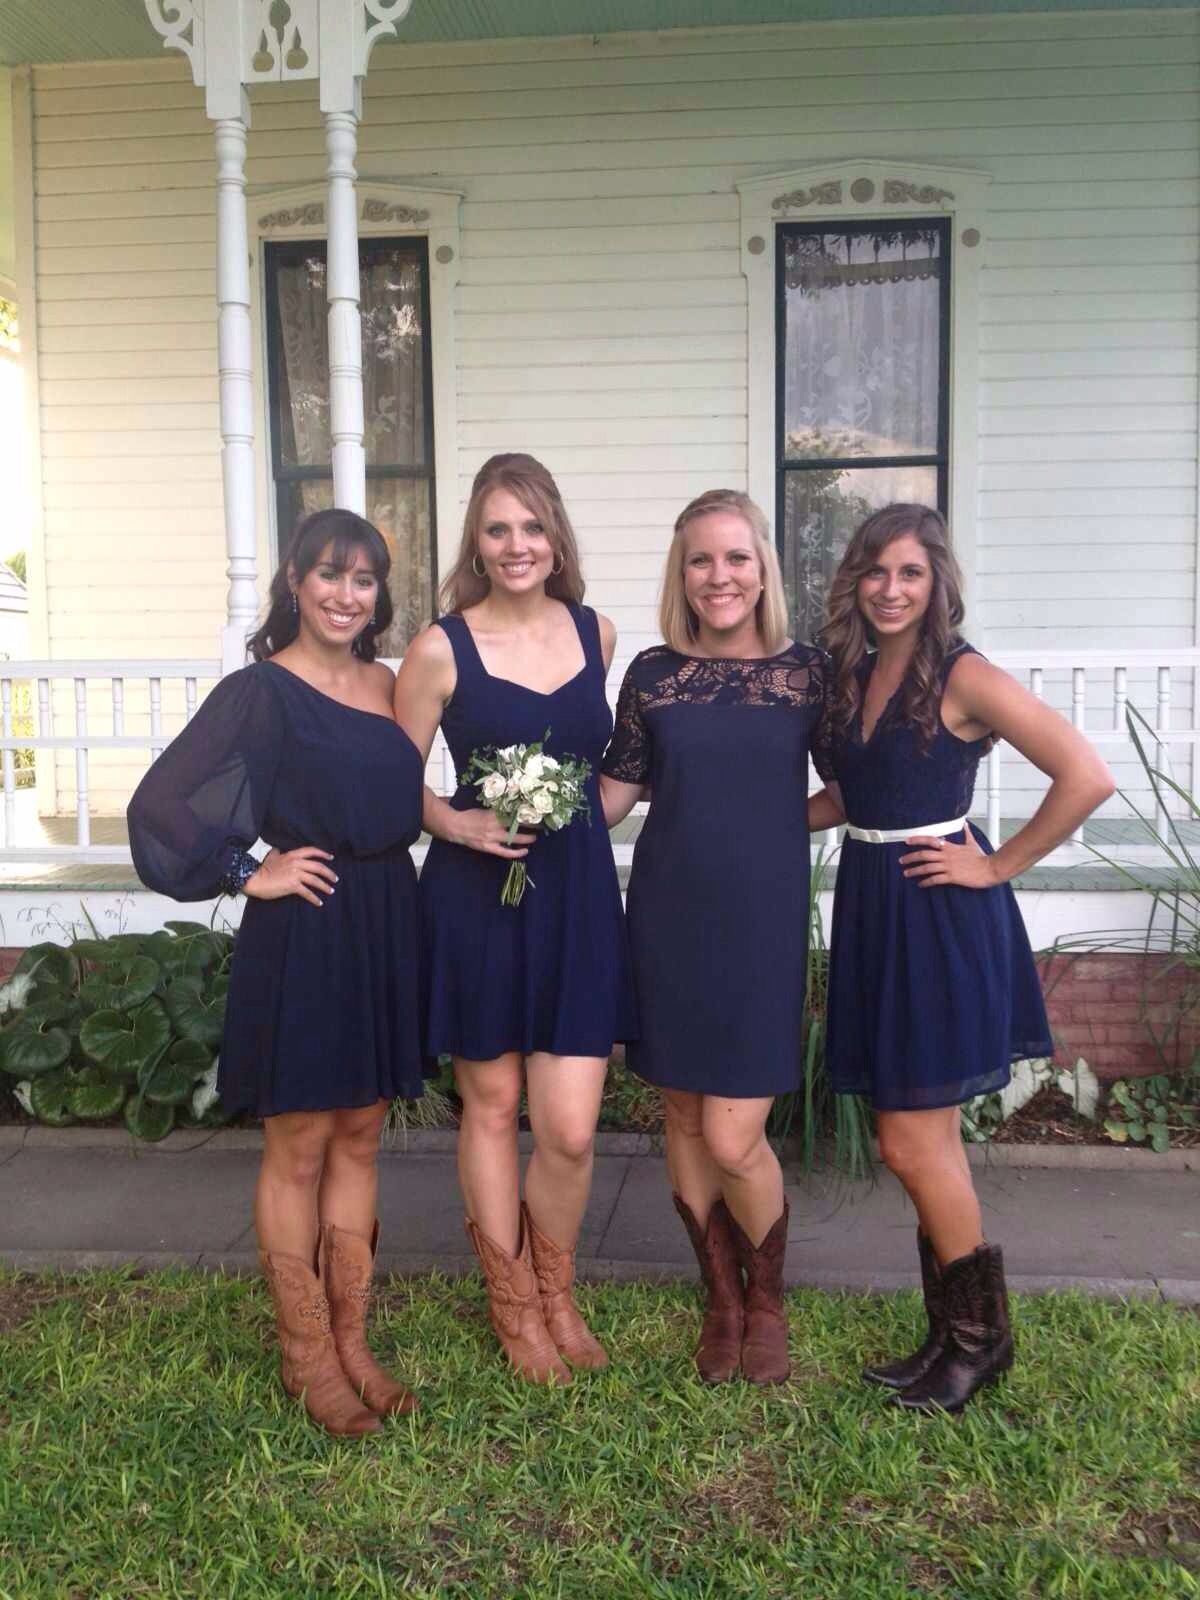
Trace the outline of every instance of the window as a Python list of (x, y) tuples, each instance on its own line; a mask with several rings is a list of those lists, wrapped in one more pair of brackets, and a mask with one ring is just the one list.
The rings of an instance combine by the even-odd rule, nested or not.
[[(367, 517), (381, 530), (392, 556), (391, 590), (396, 616), (391, 629), (379, 638), (381, 655), (400, 656), (411, 638), (434, 614), (435, 542), (433, 416), (429, 326), (428, 246), (424, 238), (360, 240), (360, 300), (363, 353)], [(278, 530), (281, 546), (304, 514), (332, 505), (325, 241), (315, 240), (266, 245), (266, 280), (272, 464)]]
[(777, 227), (776, 296), (777, 526), (786, 587), (800, 637), (812, 638), (821, 625), (830, 578), (854, 529), (872, 511), (893, 501), (917, 501), (948, 509), (950, 233), (947, 219), (903, 219), (852, 223), (790, 223)]

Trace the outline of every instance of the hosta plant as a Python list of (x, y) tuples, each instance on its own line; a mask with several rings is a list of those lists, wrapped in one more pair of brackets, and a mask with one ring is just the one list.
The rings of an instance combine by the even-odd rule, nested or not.
[(221, 1038), (233, 936), (197, 923), (173, 920), (157, 933), (74, 939), (70, 944), (44, 943), (27, 948), (0, 994), (0, 1068), (16, 1082), (15, 1095), (31, 1116), (52, 1125), (122, 1116), (131, 1135), (157, 1141), (175, 1126), (217, 1126), (225, 1120), (215, 1093), (215, 1061)]

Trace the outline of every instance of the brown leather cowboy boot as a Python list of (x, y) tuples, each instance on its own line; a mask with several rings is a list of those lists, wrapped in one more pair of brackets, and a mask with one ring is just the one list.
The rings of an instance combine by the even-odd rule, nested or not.
[(893, 1396), (893, 1401), (908, 1410), (957, 1412), (981, 1387), (993, 1381), (1012, 1365), (1014, 1353), (1001, 1249), (986, 1243), (941, 1269), (948, 1332), (944, 1351), (925, 1376)]
[(783, 1304), (783, 1268), (786, 1251), (789, 1208), (785, 1200), (783, 1211), (758, 1247), (754, 1247), (736, 1220), (730, 1215), (731, 1231), (745, 1277), (745, 1330), (742, 1343), (741, 1364), (743, 1375), (753, 1383), (764, 1384), (784, 1381), (790, 1374), (786, 1315)]
[(570, 1383), (571, 1373), (559, 1357), (545, 1323), (537, 1279), (532, 1266), (528, 1230), (522, 1225), (520, 1246), (515, 1257), (506, 1252), (468, 1217), (465, 1221), (466, 1232), (481, 1263), (489, 1298), (489, 1320), (514, 1371), (529, 1381)]
[(928, 1331), (924, 1343), (912, 1355), (886, 1364), (865, 1367), (862, 1372), (863, 1379), (870, 1383), (897, 1390), (906, 1388), (926, 1375), (944, 1351), (947, 1335), (947, 1330), (941, 1272), (931, 1241), (918, 1227), (917, 1236), (924, 1302), (928, 1323)]
[(259, 1259), (274, 1301), (283, 1386), (290, 1395), (302, 1398), (310, 1417), (332, 1434), (353, 1436), (380, 1430), (380, 1418), (360, 1402), (342, 1368), (332, 1336), (329, 1307), (320, 1273), (320, 1257), (318, 1252), (316, 1271), (296, 1255), (259, 1250)]
[(699, 1264), (705, 1297), (705, 1305), (700, 1334), (694, 1357), (700, 1377), (707, 1383), (727, 1382), (737, 1374), (741, 1358), (744, 1321), (742, 1280), (731, 1231), (731, 1220), (723, 1199), (715, 1200), (703, 1230), (686, 1203), (675, 1193), (674, 1203), (687, 1231)]
[(416, 1397), (388, 1374), (376, 1361), (367, 1344), (365, 1330), (380, 1225), (375, 1221), (370, 1238), (329, 1223), (322, 1225), (322, 1248), (334, 1343), (343, 1369), (353, 1389), (371, 1410), (380, 1414), (403, 1414), (415, 1409)]
[(525, 1232), (530, 1242), (532, 1263), (538, 1284), (546, 1327), (558, 1352), (569, 1365), (576, 1368), (597, 1369), (607, 1366), (608, 1358), (604, 1349), (588, 1328), (573, 1300), (571, 1289), (574, 1280), (575, 1252), (560, 1247), (537, 1227), (524, 1203), (522, 1209)]

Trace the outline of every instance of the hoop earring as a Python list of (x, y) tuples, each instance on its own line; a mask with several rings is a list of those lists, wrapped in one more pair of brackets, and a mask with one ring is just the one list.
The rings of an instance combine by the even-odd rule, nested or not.
[(552, 566), (552, 575), (555, 576), (561, 575), (565, 567), (565, 559), (561, 550), (558, 552), (558, 562), (557, 566)]
[(472, 571), (477, 577), (482, 579), (486, 577), (486, 570), (483, 566), (477, 551), (471, 560)]

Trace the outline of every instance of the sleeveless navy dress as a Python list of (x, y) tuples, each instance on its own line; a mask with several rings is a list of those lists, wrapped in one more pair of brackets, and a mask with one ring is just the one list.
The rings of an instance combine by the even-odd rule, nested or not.
[(130, 844), (139, 878), (153, 890), (182, 901), (212, 898), (227, 888), (226, 875), (238, 856), (259, 838), (282, 851), (313, 844), (331, 852), (338, 885), (317, 907), (294, 894), (271, 900), (248, 898), (234, 948), (217, 1085), (223, 1107), (266, 1115), (364, 1106), (397, 1096), (416, 1098), (422, 1093), (416, 878), (409, 848), (419, 836), (424, 768), (415, 746), (390, 718), (347, 706), (311, 686), (286, 668), (267, 660), (232, 673), (215, 687), (184, 730), (155, 761), (137, 788), (128, 810)]
[[(442, 728), (459, 774), (475, 750), (543, 740), (547, 754), (583, 758), (593, 766), (587, 789), (591, 809), (558, 832), (540, 834), (525, 859), (529, 880), (520, 906), (501, 906), (500, 895), (509, 860), (436, 839), (431, 842), (420, 880), (421, 920), (426, 974), (426, 1048), (429, 1055), (452, 1054), (471, 1060), (490, 1060), (511, 1051), (607, 1058), (614, 1042), (634, 1035), (635, 1019), (626, 932), (615, 865), (599, 799), (598, 770), (612, 727), (597, 618), (592, 609), (570, 604), (585, 659), (581, 671), (548, 695), (487, 673), (466, 621), (455, 613), (439, 619), (453, 651), (458, 682), (443, 714)], [(458, 810), (478, 805), (478, 790), (461, 784), (449, 803)]]
[[(911, 851), (903, 842), (876, 844), (847, 837), (842, 842), (836, 882), (830, 950), (826, 1059), (834, 1089), (868, 1097), (877, 1110), (916, 1110), (950, 1106), (1005, 1086), (1013, 1060), (1051, 1056), (1053, 1047), (1037, 972), (1013, 890), (1008, 883), (980, 890), (954, 885), (926, 888), (905, 876), (898, 859)], [(839, 784), (848, 822), (861, 828), (913, 830), (965, 816), (972, 803), (977, 770), (988, 741), (963, 742), (942, 724), (929, 750), (922, 751), (914, 729), (899, 716), (895, 695), (884, 709), (869, 740), (863, 739), (862, 704), (876, 657), (871, 656), (860, 670), (859, 708), (848, 731), (813, 753), (820, 775)], [(973, 648), (963, 642), (948, 654), (943, 670), (943, 688), (954, 665)], [(978, 829), (971, 831), (985, 853), (992, 848)]]
[(616, 731), (603, 770), (618, 781), (652, 787), (651, 805), (636, 844), (627, 898), (641, 1034), (626, 1052), (630, 1067), (653, 1085), (724, 1097), (767, 1097), (795, 1090), (800, 1080), (809, 914), (808, 756), (811, 741), (822, 722), (828, 658), (811, 647), (796, 643), (769, 659), (694, 658), (661, 645), (638, 654), (627, 671), (618, 703)]

